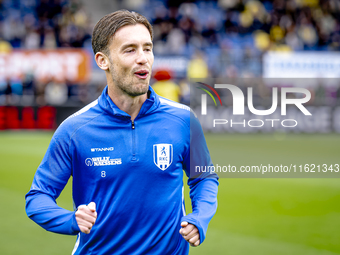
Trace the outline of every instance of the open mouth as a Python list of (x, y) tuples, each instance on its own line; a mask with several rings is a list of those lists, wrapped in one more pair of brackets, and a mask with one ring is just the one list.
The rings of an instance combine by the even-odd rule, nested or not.
[(146, 79), (148, 76), (149, 72), (146, 70), (141, 70), (139, 71), (138, 71), (134, 73), (138, 78), (142, 79)]

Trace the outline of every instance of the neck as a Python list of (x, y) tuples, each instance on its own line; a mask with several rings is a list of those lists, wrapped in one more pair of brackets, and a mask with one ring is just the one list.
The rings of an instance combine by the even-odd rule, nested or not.
[(147, 93), (146, 93), (142, 95), (133, 97), (118, 89), (114, 86), (109, 86), (108, 89), (108, 94), (111, 99), (119, 109), (125, 112), (131, 116), (131, 120), (134, 120), (137, 116), (144, 102), (146, 101), (147, 97)]

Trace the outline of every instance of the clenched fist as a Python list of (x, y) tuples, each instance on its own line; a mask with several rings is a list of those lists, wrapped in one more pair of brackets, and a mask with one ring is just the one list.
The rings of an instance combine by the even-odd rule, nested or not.
[(182, 222), (181, 225), (182, 229), (181, 227), (180, 231), (179, 231), (182, 236), (190, 245), (195, 247), (199, 245), (200, 243), (200, 237), (199, 232), (196, 226), (187, 222)]
[(84, 233), (89, 234), (92, 228), (95, 223), (97, 216), (96, 208), (96, 204), (93, 202), (92, 202), (87, 205), (80, 205), (77, 210), (75, 214), (77, 223), (80, 230), (80, 231)]

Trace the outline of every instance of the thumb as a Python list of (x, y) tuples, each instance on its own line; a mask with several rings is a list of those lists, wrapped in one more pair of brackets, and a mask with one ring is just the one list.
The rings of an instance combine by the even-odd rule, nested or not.
[(182, 222), (181, 223), (181, 227), (186, 227), (188, 224), (189, 223), (184, 221)]
[(88, 204), (88, 208), (92, 211), (95, 212), (96, 210), (96, 206), (95, 202), (91, 202)]

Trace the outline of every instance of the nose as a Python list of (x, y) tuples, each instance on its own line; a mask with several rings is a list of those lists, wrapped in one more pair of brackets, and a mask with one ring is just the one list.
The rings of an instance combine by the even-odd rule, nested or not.
[(147, 57), (144, 51), (142, 49), (138, 51), (138, 55), (136, 61), (137, 63), (143, 65), (147, 63), (148, 61)]

